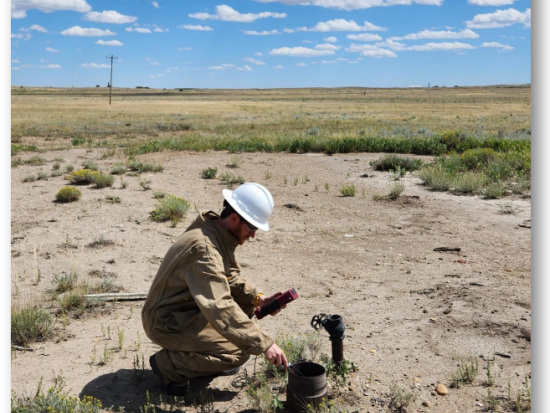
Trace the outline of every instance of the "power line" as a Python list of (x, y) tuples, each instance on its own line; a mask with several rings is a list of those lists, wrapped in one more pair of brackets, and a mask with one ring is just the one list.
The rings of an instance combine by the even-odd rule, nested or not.
[(109, 98), (109, 104), (111, 105), (112, 92), (112, 88), (113, 82), (112, 84), (113, 66), (113, 59), (117, 59), (117, 57), (115, 57), (112, 55), (107, 57), (105, 57), (111, 60), (111, 65), (110, 80), (109, 87), (110, 91)]

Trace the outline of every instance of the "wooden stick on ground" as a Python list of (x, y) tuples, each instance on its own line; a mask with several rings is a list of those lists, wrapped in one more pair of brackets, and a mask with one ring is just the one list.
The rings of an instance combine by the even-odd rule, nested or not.
[(140, 300), (145, 300), (147, 297), (147, 293), (105, 293), (103, 294), (92, 294), (84, 295), (85, 299), (91, 300), (96, 299), (94, 300), (111, 301), (117, 301)]

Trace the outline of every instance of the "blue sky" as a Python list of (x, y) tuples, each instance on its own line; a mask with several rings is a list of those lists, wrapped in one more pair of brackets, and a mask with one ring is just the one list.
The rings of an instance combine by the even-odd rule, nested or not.
[(109, 55), (115, 55), (113, 81), (114, 87), (213, 88), (332, 87), (341, 86), (390, 87), (476, 85), (531, 83), (531, 2), (524, 0), (224, 0), (217, 1), (150, 0), (11, 0), (11, 84), (31, 86), (106, 86), (109, 79)]

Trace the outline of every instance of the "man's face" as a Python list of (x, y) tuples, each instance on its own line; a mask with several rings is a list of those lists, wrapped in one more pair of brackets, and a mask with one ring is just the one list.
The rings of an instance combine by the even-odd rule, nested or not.
[(239, 245), (243, 245), (249, 238), (254, 238), (256, 233), (257, 228), (256, 228), (243, 219), (244, 218), (239, 217), (239, 224), (237, 225), (235, 233), (232, 234), (236, 239), (238, 241)]

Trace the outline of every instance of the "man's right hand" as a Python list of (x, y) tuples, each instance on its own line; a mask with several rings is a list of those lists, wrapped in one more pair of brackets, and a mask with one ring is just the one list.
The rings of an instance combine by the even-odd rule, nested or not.
[(278, 345), (274, 343), (270, 348), (263, 353), (269, 362), (276, 366), (284, 365), (286, 371), (288, 368), (288, 361), (284, 352)]

